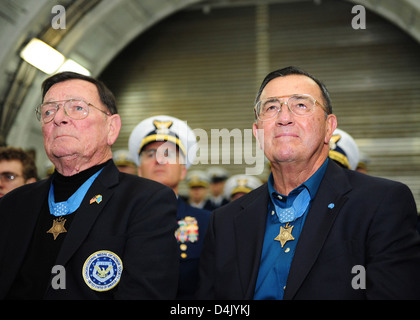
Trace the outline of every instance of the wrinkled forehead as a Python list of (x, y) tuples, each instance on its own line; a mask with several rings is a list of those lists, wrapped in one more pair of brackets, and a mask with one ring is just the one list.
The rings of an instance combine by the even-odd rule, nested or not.
[(260, 99), (261, 100), (271, 97), (278, 97), (289, 96), (295, 94), (308, 94), (312, 96), (319, 101), (323, 101), (322, 96), (322, 92), (317, 83), (310, 78), (304, 75), (288, 75), (275, 78), (268, 82), (261, 94)]
[(79, 79), (69, 79), (52, 85), (50, 89), (46, 93), (44, 99), (44, 103), (48, 102), (66, 100), (71, 99), (81, 99), (91, 103), (95, 105), (96, 104), (100, 103), (100, 99), (98, 91), (96, 86), (91, 82)]

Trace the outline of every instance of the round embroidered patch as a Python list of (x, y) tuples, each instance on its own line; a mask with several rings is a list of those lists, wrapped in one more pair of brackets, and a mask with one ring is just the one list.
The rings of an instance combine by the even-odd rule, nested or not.
[(121, 277), (123, 266), (121, 259), (114, 253), (110, 251), (105, 250), (101, 250), (94, 253), (88, 257), (83, 266), (82, 271), (83, 278), (88, 287), (96, 291), (106, 291), (111, 289), (115, 287), (118, 283)]

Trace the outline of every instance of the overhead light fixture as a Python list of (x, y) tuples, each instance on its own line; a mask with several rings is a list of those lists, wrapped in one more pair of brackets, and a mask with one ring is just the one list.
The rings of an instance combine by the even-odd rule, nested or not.
[(88, 76), (92, 75), (91, 74), (90, 71), (78, 63), (71, 59), (67, 59), (61, 66), (58, 70), (57, 72), (71, 71), (74, 72)]
[(70, 71), (75, 72), (86, 75), (91, 75), (90, 71), (75, 61), (71, 59), (67, 59), (64, 55), (44, 42), (34, 37), (23, 49), (20, 54), (21, 58), (30, 64), (44, 72), (44, 73), (51, 74), (64, 71)]
[(23, 49), (20, 54), (21, 58), (30, 64), (44, 72), (48, 74), (52, 74), (59, 69), (65, 60), (65, 56), (44, 42), (34, 37)]

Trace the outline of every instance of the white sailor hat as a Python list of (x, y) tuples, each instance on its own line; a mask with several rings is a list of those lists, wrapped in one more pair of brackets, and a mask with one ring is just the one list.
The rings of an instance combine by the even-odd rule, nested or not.
[(230, 199), (237, 193), (248, 193), (262, 185), (261, 180), (254, 176), (241, 174), (243, 175), (235, 175), (230, 177), (226, 182), (224, 190), (225, 192), (225, 198)]
[(126, 166), (137, 167), (133, 157), (130, 154), (128, 150), (118, 150), (114, 152), (113, 153), (113, 160), (116, 166)]
[(330, 140), (330, 144), (329, 145), (330, 149), (328, 157), (338, 162), (348, 169), (355, 170), (359, 161), (359, 150), (357, 145), (354, 139), (346, 132), (342, 130), (337, 128), (334, 132)]
[(208, 187), (209, 183), (209, 179), (207, 173), (203, 171), (199, 170), (190, 170), (192, 171), (188, 171), (186, 178), (187, 183), (190, 188), (193, 187)]
[(207, 171), (207, 173), (211, 183), (214, 183), (224, 181), (229, 177), (229, 174), (227, 170), (221, 167), (217, 166), (211, 166)]
[(140, 122), (132, 131), (129, 140), (129, 151), (131, 156), (135, 161), (138, 166), (139, 162), (139, 155), (143, 148), (149, 143), (157, 141), (167, 141), (176, 144), (185, 157), (186, 161), (185, 165), (188, 169), (196, 158), (197, 146), (196, 136), (190, 127), (185, 122), (173, 117), (165, 115), (158, 115), (146, 119)]
[(367, 170), (367, 167), (370, 162), (370, 160), (369, 156), (365, 153), (361, 151), (359, 153), (359, 161), (357, 167), (357, 169), (363, 169)]

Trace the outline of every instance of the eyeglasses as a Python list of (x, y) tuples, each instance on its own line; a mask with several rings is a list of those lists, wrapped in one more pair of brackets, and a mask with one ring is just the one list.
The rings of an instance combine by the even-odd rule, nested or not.
[(64, 111), (66, 115), (72, 119), (77, 120), (81, 120), (87, 117), (89, 113), (89, 107), (92, 107), (109, 116), (111, 113), (100, 109), (96, 107), (90, 103), (85, 102), (84, 100), (75, 99), (66, 100), (49, 102), (43, 104), (36, 108), (36, 115), (38, 120), (47, 123), (51, 122), (54, 118), (61, 104), (63, 105)]
[(17, 180), (15, 179), (22, 176), (11, 172), (1, 172), (0, 175), (0, 181), (4, 183), (9, 183), (15, 180)]
[[(254, 109), (256, 114), (257, 118), (262, 121), (266, 121), (275, 118), (280, 111), (282, 104), (286, 104), (288, 108), (293, 114), (297, 116), (304, 117), (310, 116), (314, 112), (316, 103), (326, 112), (326, 107), (321, 104), (315, 99), (311, 95), (305, 94), (296, 94), (289, 97), (273, 97), (262, 100), (257, 103)], [(280, 99), (285, 99), (285, 101), (281, 103)]]

